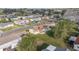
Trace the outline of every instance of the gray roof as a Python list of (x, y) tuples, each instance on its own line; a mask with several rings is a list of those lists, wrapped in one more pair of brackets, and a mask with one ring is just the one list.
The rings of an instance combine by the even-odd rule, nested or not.
[(9, 23), (0, 23), (0, 27), (2, 27), (6, 26), (10, 24), (12, 24), (12, 22), (7, 22)]
[(68, 49), (66, 48), (56, 48), (55, 51), (66, 51)]

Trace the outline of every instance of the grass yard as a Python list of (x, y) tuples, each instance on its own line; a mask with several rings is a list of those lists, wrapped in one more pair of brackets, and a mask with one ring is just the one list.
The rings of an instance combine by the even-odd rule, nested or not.
[[(19, 43), (19, 45), (17, 46), (17, 48), (16, 48), (18, 51), (37, 51), (37, 50), (40, 51), (42, 48), (45, 48), (47, 45), (50, 45), (50, 44), (56, 46), (56, 47), (66, 48), (66, 45), (65, 42), (62, 39), (55, 39), (53, 37), (48, 36), (47, 34), (38, 34), (38, 35), (28, 34), (28, 35), (26, 35), (23, 37), (22, 41)], [(43, 44), (45, 44), (44, 46)], [(46, 45), (46, 44), (48, 44)], [(43, 46), (42, 45), (43, 45)]]
[(42, 35), (40, 34), (35, 36), (38, 38), (36, 39), (41, 40), (47, 43), (47, 44), (51, 44), (58, 47), (62, 47), (62, 48), (66, 47), (66, 44), (63, 39), (54, 39), (54, 38), (49, 36), (45, 34)]

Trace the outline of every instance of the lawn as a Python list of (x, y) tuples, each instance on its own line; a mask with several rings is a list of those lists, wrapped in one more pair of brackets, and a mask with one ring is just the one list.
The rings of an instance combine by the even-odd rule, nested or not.
[(47, 35), (48, 34), (44, 34), (42, 35), (40, 34), (35, 36), (38, 38), (36, 39), (41, 40), (47, 43), (47, 44), (51, 44), (58, 47), (62, 47), (62, 48), (66, 47), (66, 44), (63, 39), (54, 39), (54, 38)]
[[(25, 35), (20, 43), (18, 44), (16, 49), (20, 51), (38, 51), (36, 50), (40, 51), (41, 49), (46, 47), (46, 46), (51, 44), (52, 45), (56, 46), (57, 47), (66, 48), (66, 46), (65, 42), (61, 39), (54, 39), (54, 38), (49, 36), (46, 34), (37, 34), (39, 35), (27, 34), (29, 35)], [(42, 47), (43, 44), (48, 44), (43, 46)]]

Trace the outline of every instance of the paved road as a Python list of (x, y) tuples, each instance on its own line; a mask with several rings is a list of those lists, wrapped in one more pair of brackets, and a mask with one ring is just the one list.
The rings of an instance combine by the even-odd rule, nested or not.
[(14, 40), (26, 32), (22, 30), (25, 30), (31, 28), (30, 26), (26, 26), (24, 27), (15, 29), (5, 33), (0, 37), (0, 45), (8, 42)]

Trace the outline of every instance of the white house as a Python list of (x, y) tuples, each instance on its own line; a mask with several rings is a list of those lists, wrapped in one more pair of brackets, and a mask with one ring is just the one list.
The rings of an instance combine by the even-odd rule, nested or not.
[(0, 29), (3, 29), (14, 26), (15, 25), (11, 22), (7, 22), (9, 23), (0, 23)]
[(72, 36), (69, 38), (69, 41), (73, 41), (74, 43), (73, 42), (74, 47), (73, 48), (78, 51), (79, 51), (79, 35), (78, 37)]

